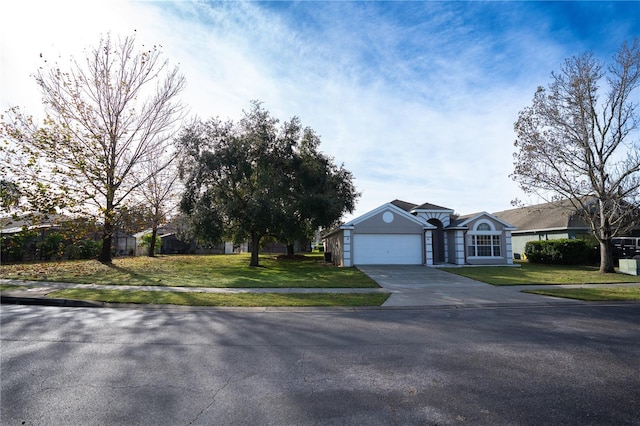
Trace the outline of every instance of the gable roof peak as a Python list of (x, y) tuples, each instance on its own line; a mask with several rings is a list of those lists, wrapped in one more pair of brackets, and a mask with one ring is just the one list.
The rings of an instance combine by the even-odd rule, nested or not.
[(387, 210), (395, 211), (395, 212), (403, 217), (424, 227), (425, 229), (433, 227), (433, 226), (420, 219), (420, 218), (414, 215), (409, 211), (403, 209), (392, 202), (389, 202), (378, 207), (368, 212), (363, 215), (353, 219), (341, 225), (339, 229), (347, 229), (353, 227), (359, 223)]
[(513, 230), (511, 231), (518, 229), (512, 223), (508, 222), (502, 218), (484, 211), (475, 213), (458, 217), (455, 221), (452, 221), (451, 227), (455, 227), (466, 226), (473, 221), (483, 217), (489, 218), (490, 220), (501, 223), (505, 228), (507, 230)]
[(392, 204), (408, 212), (409, 212), (414, 209), (417, 205), (415, 204), (400, 200), (396, 199), (390, 202), (390, 204)]
[(414, 209), (415, 211), (419, 210), (438, 210), (449, 211), (453, 211), (453, 209), (448, 208), (429, 203), (424, 203), (424, 204), (414, 207), (413, 211)]

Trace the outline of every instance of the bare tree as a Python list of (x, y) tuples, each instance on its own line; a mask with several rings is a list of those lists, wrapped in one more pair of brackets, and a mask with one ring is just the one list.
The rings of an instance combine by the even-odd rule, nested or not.
[(46, 187), (48, 193), (64, 196), (63, 207), (75, 206), (99, 214), (103, 223), (101, 261), (107, 263), (111, 262), (111, 250), (115, 212), (131, 195), (139, 187), (146, 184), (152, 176), (143, 164), (164, 157), (165, 148), (171, 140), (183, 115), (184, 108), (177, 98), (185, 85), (185, 80), (176, 68), (169, 68), (167, 60), (162, 60), (158, 45), (143, 51), (136, 51), (134, 35), (115, 41), (108, 35), (101, 39), (97, 47), (86, 53), (85, 61), (79, 62), (72, 58), (69, 66), (66, 70), (57, 64), (52, 67), (46, 65), (38, 71), (35, 78), (42, 92), (47, 117), (39, 127), (33, 119), (14, 108), (3, 117), (2, 130), (14, 159), (22, 159), (12, 164), (2, 164), (16, 176), (21, 176), (21, 188), (26, 194)]
[(517, 137), (514, 158), (515, 169), (512, 176), (525, 192), (534, 193), (557, 200), (568, 199), (589, 225), (601, 248), (600, 272), (614, 272), (611, 244), (611, 238), (627, 231), (638, 215), (638, 194), (640, 187), (640, 144), (637, 137), (640, 118), (638, 114), (638, 89), (640, 85), (640, 43), (636, 38), (632, 44), (623, 44), (607, 66), (589, 53), (567, 59), (560, 72), (551, 74), (551, 82), (547, 89), (540, 87), (534, 97), (532, 105), (521, 111), (515, 126)]
[(178, 187), (179, 184), (177, 167), (172, 160), (176, 157), (172, 156), (168, 161), (164, 159), (155, 159), (145, 164), (146, 175), (150, 176), (145, 185), (141, 186), (139, 190), (140, 196), (150, 213), (148, 220), (152, 231), (150, 243), (148, 250), (148, 256), (152, 258), (155, 254), (157, 233), (160, 226), (167, 221), (168, 214), (176, 208), (179, 200)]

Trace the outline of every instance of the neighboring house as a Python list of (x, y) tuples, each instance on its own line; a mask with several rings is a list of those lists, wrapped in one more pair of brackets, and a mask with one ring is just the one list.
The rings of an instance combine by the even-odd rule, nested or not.
[(513, 224), (518, 229), (512, 232), (512, 243), (514, 256), (519, 259), (524, 252), (527, 241), (534, 241), (566, 238), (571, 239), (589, 239), (591, 234), (589, 227), (579, 216), (577, 211), (569, 201), (554, 203), (547, 203), (507, 210), (492, 214), (506, 222)]
[[(60, 225), (51, 221), (34, 225), (30, 224), (31, 222), (20, 219), (18, 220), (12, 220), (8, 218), (2, 218), (0, 221), (0, 262), (3, 263), (15, 261), (28, 261), (39, 260), (43, 257), (39, 248), (43, 241), (52, 233), (59, 233), (62, 229)], [(28, 232), (27, 236), (21, 238), (20, 236), (24, 231)]]
[(410, 264), (431, 266), (441, 264), (470, 265), (512, 265), (511, 232), (516, 229), (509, 223), (486, 212), (457, 217), (451, 209), (427, 203), (418, 205), (398, 200), (394, 200), (344, 224), (324, 236), (325, 251), (330, 252), (332, 262), (345, 267), (357, 265), (378, 264)]
[[(101, 232), (99, 227), (89, 230), (76, 227), (78, 223), (82, 223), (82, 219), (74, 219), (67, 216), (54, 214), (48, 215), (35, 214), (33, 215), (25, 215), (17, 219), (10, 216), (0, 218), (0, 234), (4, 239), (10, 236), (19, 234), (25, 231), (30, 231), (31, 235), (24, 243), (20, 254), (18, 248), (13, 248), (14, 252), (10, 256), (7, 252), (6, 247), (0, 245), (2, 250), (2, 261), (15, 260), (37, 260), (43, 257), (38, 248), (49, 235), (56, 233), (63, 236), (63, 244), (68, 247), (79, 241), (100, 241)], [(134, 236), (120, 231), (115, 231), (112, 241), (114, 256), (133, 255), (136, 250), (136, 240)], [(64, 258), (69, 256), (69, 250), (65, 250)]]
[(159, 236), (161, 242), (160, 253), (163, 254), (224, 254), (233, 253), (233, 243), (222, 243), (205, 247), (198, 246), (197, 244), (180, 240), (175, 232), (171, 232)]
[[(226, 242), (217, 244), (202, 246), (190, 241), (183, 241), (178, 238), (177, 227), (173, 223), (168, 225), (158, 228), (157, 235), (161, 242), (157, 249), (157, 254), (227, 254), (247, 251), (247, 243), (239, 245), (235, 245), (230, 242)], [(148, 248), (144, 242), (144, 237), (152, 233), (151, 228), (134, 234), (137, 242), (136, 256), (146, 256), (148, 253)]]
[(165, 254), (185, 254), (189, 253), (190, 247), (190, 243), (179, 240), (175, 232), (169, 232), (171, 233), (166, 233), (159, 236), (161, 242), (160, 253)]
[(115, 231), (113, 237), (113, 246), (115, 249), (115, 256), (131, 256), (135, 255), (136, 251), (137, 240), (135, 236), (119, 231)]
[(16, 216), (5, 214), (0, 217), (0, 232), (4, 235), (15, 234), (23, 231), (24, 230), (40, 230), (44, 229), (53, 231), (62, 229), (62, 224), (69, 222), (72, 219), (66, 216), (55, 214), (47, 215), (36, 213), (32, 214), (27, 214), (20, 216)]

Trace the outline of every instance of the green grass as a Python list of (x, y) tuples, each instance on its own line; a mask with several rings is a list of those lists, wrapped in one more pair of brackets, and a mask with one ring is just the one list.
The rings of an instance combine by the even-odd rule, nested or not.
[(329, 293), (311, 294), (289, 293), (285, 294), (267, 293), (260, 294), (256, 293), (224, 294), (170, 292), (164, 291), (138, 291), (71, 289), (65, 289), (50, 293), (46, 297), (97, 301), (113, 303), (158, 304), (201, 306), (253, 307), (267, 307), (271, 306), (292, 307), (380, 306), (390, 295), (382, 293), (373, 293), (341, 294)]
[(307, 255), (305, 260), (280, 260), (273, 256), (260, 256), (260, 267), (249, 267), (249, 255), (243, 254), (234, 255), (190, 255), (147, 257), (115, 258), (111, 266), (107, 266), (95, 261), (67, 261), (32, 263), (0, 266), (0, 277), (5, 278), (42, 281), (55, 281), (71, 283), (90, 283), (110, 285), (144, 285), (194, 287), (230, 288), (378, 288), (375, 282), (355, 268), (339, 268), (324, 263), (322, 254)]
[(640, 287), (630, 288), (586, 288), (564, 289), (532, 290), (524, 291), (527, 293), (566, 298), (588, 301), (640, 301)]
[(0, 284), (0, 291), (5, 290), (13, 290), (24, 289), (28, 288), (28, 287), (16, 285), (4, 284)]
[(494, 285), (537, 285), (588, 284), (629, 283), (640, 282), (640, 276), (634, 276), (617, 273), (613, 274), (601, 274), (596, 267), (581, 266), (540, 265), (522, 262), (519, 267), (491, 267), (443, 268), (443, 270)]

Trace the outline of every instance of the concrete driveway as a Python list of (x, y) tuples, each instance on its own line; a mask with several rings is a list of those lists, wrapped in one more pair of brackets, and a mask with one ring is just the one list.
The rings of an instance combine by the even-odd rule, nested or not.
[(454, 274), (435, 268), (416, 265), (367, 265), (357, 267), (374, 280), (382, 287), (392, 293), (388, 300), (384, 303), (382, 307), (439, 306), (511, 305), (516, 304), (542, 304), (552, 302), (572, 303), (579, 304), (584, 302), (575, 300), (558, 298), (522, 293), (520, 286), (494, 286)]

